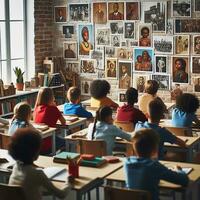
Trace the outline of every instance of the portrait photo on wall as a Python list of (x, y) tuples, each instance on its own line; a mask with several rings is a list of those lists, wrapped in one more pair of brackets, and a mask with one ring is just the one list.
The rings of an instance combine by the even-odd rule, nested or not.
[(170, 90), (170, 76), (168, 75), (161, 75), (155, 74), (157, 75), (152, 75), (152, 80), (156, 80), (158, 82), (159, 86), (159, 90)]
[(168, 35), (173, 35), (174, 24), (174, 20), (172, 19), (167, 19), (166, 33)]
[(194, 11), (196, 12), (200, 12), (200, 0), (194, 0)]
[(54, 18), (55, 22), (66, 22), (67, 20), (67, 10), (66, 6), (55, 6), (54, 9)]
[(184, 55), (189, 55), (190, 43), (190, 36), (188, 35), (177, 35), (179, 36), (175, 36), (175, 44), (174, 46), (175, 50), (175, 54)]
[(193, 54), (200, 54), (200, 35), (193, 35), (193, 40), (192, 38), (193, 41), (193, 45), (192, 43), (193, 49)]
[(89, 20), (89, 13), (90, 7), (89, 9), (89, 4), (85, 3), (78, 3), (76, 4), (69, 4), (68, 8), (70, 9), (68, 11), (69, 15), (69, 19), (70, 23), (72, 21), (80, 21), (84, 22), (82, 21), (88, 22)]
[(192, 56), (191, 59), (191, 63), (192, 73), (199, 74), (200, 74), (200, 56)]
[(117, 48), (117, 58), (121, 60), (133, 60), (133, 50), (130, 48)]
[(108, 20), (124, 20), (124, 2), (108, 2)]
[(173, 78), (173, 82), (178, 83), (189, 83), (189, 57), (185, 57), (181, 56), (183, 57), (178, 56), (180, 57), (173, 56), (175, 57), (172, 57), (172, 70)]
[(71, 41), (69, 42), (64, 42), (63, 45), (63, 53), (64, 59), (73, 60), (77, 60), (77, 51), (78, 53), (77, 48), (77, 42), (73, 41), (71, 43)]
[(105, 78), (105, 70), (98, 70), (97, 75), (99, 79), (104, 78)]
[(200, 92), (200, 77), (195, 77), (193, 78), (194, 92)]
[(89, 80), (83, 80), (85, 81), (81, 81), (81, 94), (84, 95), (90, 95), (90, 87), (91, 81)]
[(79, 62), (69, 61), (71, 62), (66, 62), (66, 70), (67, 68), (69, 72), (70, 71), (74, 72), (78, 74), (80, 71)]
[(145, 83), (148, 79), (149, 81), (149, 75), (137, 74), (133, 74), (133, 87), (137, 89), (139, 93), (143, 93), (145, 88)]
[(135, 23), (133, 22), (124, 22), (124, 38), (127, 39), (134, 39), (135, 37)]
[(144, 22), (145, 23), (152, 23), (152, 28), (153, 32), (166, 32), (166, 28), (167, 10), (167, 2), (161, 2), (157, 1), (159, 2), (142, 2), (142, 7), (141, 5), (142, 10), (141, 11), (142, 15), (142, 19)]
[(154, 49), (156, 54), (173, 54), (173, 40), (174, 42), (173, 36), (163, 36), (161, 35), (157, 36), (159, 35), (154, 35), (153, 38), (153, 43)]
[(140, 18), (140, 3), (138, 2), (126, 2), (126, 20), (139, 20)]
[(109, 46), (110, 44), (110, 39), (111, 41), (110, 36), (110, 28), (96, 28), (95, 41), (95, 45), (100, 46)]
[(120, 47), (121, 41), (121, 35), (111, 35), (111, 46), (116, 47)]
[(113, 47), (106, 46), (105, 49), (105, 57), (112, 57), (110, 58), (116, 57), (116, 49), (117, 48)]
[(93, 23), (100, 24), (106, 24), (107, 22), (107, 3), (101, 2), (94, 2), (93, 5)]
[(91, 50), (90, 53), (90, 57), (91, 59), (95, 59), (97, 63), (97, 68), (103, 70), (104, 70), (104, 51), (102, 50)]
[(132, 77), (132, 62), (128, 62), (120, 61), (118, 63), (119, 81), (119, 89), (129, 89), (127, 88), (131, 87)]
[(96, 74), (96, 60), (92, 59), (81, 59), (80, 62), (80, 72), (83, 74), (89, 74), (87, 73), (92, 74)]
[(122, 21), (118, 21), (120, 22), (110, 22), (110, 26), (111, 34), (123, 34), (123, 27), (124, 25)]
[(135, 60), (134, 66), (134, 70), (137, 71), (141, 71), (152, 72), (153, 70), (153, 64), (154, 52), (152, 48), (134, 48), (134, 62)]
[(121, 102), (125, 102), (123, 103), (127, 102), (125, 93), (120, 92), (119, 94), (118, 92), (118, 101)]
[(152, 25), (150, 24), (139, 24), (138, 28), (138, 32), (139, 36), (138, 35), (139, 41), (139, 46), (146, 47), (151, 47), (152, 45)]
[(172, 0), (172, 4), (171, 8), (173, 9), (171, 9), (172, 13), (172, 17), (191, 17), (191, 0)]
[(76, 33), (75, 35), (75, 29), (74, 25), (67, 25), (63, 26), (63, 34), (64, 34), (66, 39), (75, 39), (76, 35), (75, 37)]
[(113, 79), (117, 79), (117, 59), (115, 58), (106, 58), (105, 63), (105, 77), (108, 78)]
[(168, 56), (162, 55), (156, 55), (155, 58), (155, 66), (156, 64), (155, 72), (158, 73), (167, 73), (169, 71), (168, 68), (168, 62), (169, 64), (168, 60)]
[(79, 33), (79, 55), (89, 55), (90, 49), (91, 51), (94, 47), (94, 39), (93, 26), (92, 24), (88, 24), (80, 25), (80, 23), (78, 27)]

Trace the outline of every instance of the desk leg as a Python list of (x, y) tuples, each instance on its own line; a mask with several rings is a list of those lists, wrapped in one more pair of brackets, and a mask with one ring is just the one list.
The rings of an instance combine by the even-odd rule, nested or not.
[(190, 148), (189, 147), (187, 154), (187, 160), (188, 162), (192, 162), (193, 160), (193, 152), (194, 146)]
[(99, 187), (97, 187), (96, 190), (96, 200), (99, 200), (100, 199), (99, 192)]
[(78, 191), (76, 191), (76, 200), (82, 200), (82, 194)]
[(52, 134), (52, 154), (55, 155), (56, 153), (56, 132), (55, 130)]

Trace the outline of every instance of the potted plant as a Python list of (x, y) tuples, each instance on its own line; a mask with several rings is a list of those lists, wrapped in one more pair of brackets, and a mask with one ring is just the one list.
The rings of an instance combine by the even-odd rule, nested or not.
[(24, 83), (23, 76), (25, 72), (22, 72), (21, 68), (17, 67), (16, 67), (13, 69), (16, 76), (16, 89), (19, 90), (23, 90), (24, 86)]

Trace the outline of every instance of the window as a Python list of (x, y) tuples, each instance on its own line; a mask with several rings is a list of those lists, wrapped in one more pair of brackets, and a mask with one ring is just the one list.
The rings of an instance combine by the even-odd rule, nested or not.
[(24, 71), (26, 71), (25, 67), (26, 65), (26, 56), (27, 58), (26, 51), (27, 47), (26, 36), (27, 31), (26, 28), (26, 0), (0, 0), (0, 78), (6, 83), (15, 82), (15, 76), (13, 70), (16, 66), (20, 67)]

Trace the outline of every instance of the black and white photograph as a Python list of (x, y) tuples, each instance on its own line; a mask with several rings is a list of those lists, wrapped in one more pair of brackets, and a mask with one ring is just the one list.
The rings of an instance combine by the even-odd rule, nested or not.
[(174, 47), (175, 53), (175, 54), (182, 55), (189, 55), (190, 43), (190, 36), (188, 35), (179, 35), (174, 37), (175, 43)]
[(132, 47), (138, 47), (139, 43), (138, 40), (129, 40), (129, 46)]
[(100, 46), (109, 46), (110, 44), (110, 39), (111, 41), (110, 34), (110, 28), (97, 28), (96, 31), (95, 41), (95, 45)]
[(182, 34), (186, 33), (190, 34), (191, 33), (200, 33), (200, 19), (175, 19), (174, 30), (176, 35), (177, 34), (182, 33)]
[(167, 35), (173, 35), (174, 31), (173, 32), (174, 28), (174, 20), (172, 19), (167, 19), (166, 32)]
[(110, 22), (110, 26), (111, 34), (123, 34), (123, 22), (121, 21), (117, 22)]
[(194, 0), (194, 11), (196, 12), (200, 12), (200, 0)]
[(116, 57), (116, 48), (115, 47), (107, 46), (105, 48), (105, 57), (112, 57), (110, 58)]
[(78, 50), (77, 47), (77, 42), (75, 41), (67, 41), (69, 42), (64, 42), (63, 45), (63, 55), (65, 59), (72, 60), (77, 60), (78, 55), (77, 57)]
[(200, 74), (200, 56), (192, 56), (191, 61), (192, 73), (196, 74)]
[(68, 69), (70, 71), (74, 72), (78, 74), (80, 71), (79, 62), (70, 61), (71, 62), (67, 61), (69, 62), (66, 62), (66, 69)]
[(111, 46), (116, 47), (120, 47), (121, 41), (121, 35), (111, 35)]
[(169, 69), (168, 68), (169, 61), (168, 60), (168, 56), (162, 55), (156, 55), (155, 58), (155, 66), (156, 64), (155, 72), (158, 73), (167, 73)]
[(193, 78), (194, 92), (200, 92), (200, 77), (198, 76), (199, 77), (195, 77)]
[(75, 37), (75, 29), (74, 25), (66, 25), (64, 26), (63, 27), (63, 33), (66, 39), (75, 39), (76, 35)]
[(172, 17), (191, 17), (191, 0), (172, 0), (172, 5), (171, 7)]
[(127, 39), (134, 39), (135, 37), (135, 23), (134, 22), (130, 22), (126, 21), (128, 22), (124, 22), (124, 38)]
[(198, 55), (200, 55), (200, 35), (193, 35), (192, 38), (192, 43), (193, 41), (192, 46), (193, 50), (193, 54)]
[(65, 10), (67, 10), (66, 6), (55, 6), (54, 9), (54, 18), (55, 22), (61, 22), (62, 23), (67, 21), (67, 11)]
[(91, 59), (95, 59), (97, 63), (97, 69), (105, 70), (104, 69), (104, 51), (102, 50), (93, 50), (91, 51), (90, 52), (90, 57)]
[(161, 75), (155, 74), (157, 75), (152, 75), (152, 80), (156, 80), (159, 84), (159, 90), (168, 90), (166, 91), (170, 90), (170, 76), (168, 75)]
[(124, 48), (120, 47), (122, 48), (117, 48), (117, 58), (120, 60), (133, 60), (133, 49), (129, 48)]
[(89, 80), (85, 80), (81, 81), (81, 94), (84, 95), (90, 95), (90, 87), (91, 81)]
[(121, 92), (118, 94), (118, 101), (123, 103), (127, 102), (126, 98), (126, 94)]
[(139, 74), (133, 74), (133, 87), (137, 89), (139, 93), (143, 93), (145, 88), (145, 83), (148, 79), (149, 81), (149, 75)]
[(95, 74), (96, 72), (96, 60), (92, 59), (81, 59), (80, 62), (80, 70), (81, 74)]

